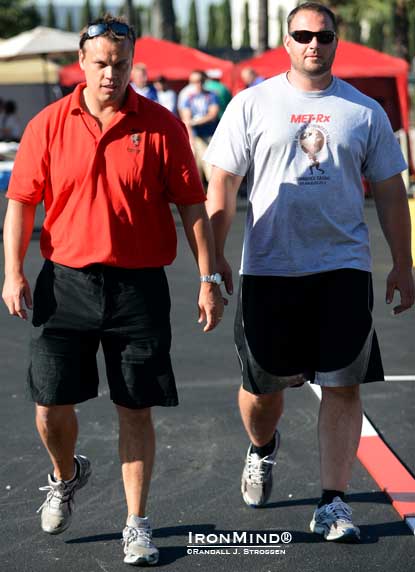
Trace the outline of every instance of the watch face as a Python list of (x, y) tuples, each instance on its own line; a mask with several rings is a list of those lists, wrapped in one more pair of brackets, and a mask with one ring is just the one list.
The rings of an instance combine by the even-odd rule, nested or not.
[(222, 278), (221, 274), (217, 273), (210, 275), (204, 275), (200, 277), (201, 282), (213, 283), (217, 284), (221, 284), (222, 282)]

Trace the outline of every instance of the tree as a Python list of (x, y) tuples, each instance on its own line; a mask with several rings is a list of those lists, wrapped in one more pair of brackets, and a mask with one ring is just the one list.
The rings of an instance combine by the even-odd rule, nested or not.
[(47, 26), (51, 28), (57, 28), (57, 22), (55, 10), (54, 5), (52, 0), (49, 0), (47, 7), (46, 23), (46, 27)]
[(211, 48), (219, 46), (218, 39), (218, 31), (219, 27), (218, 25), (217, 10), (217, 6), (210, 3), (208, 11), (208, 28), (207, 43), (207, 47)]
[(232, 47), (232, 16), (231, 11), (230, 0), (224, 0), (220, 6), (221, 18), (223, 23), (222, 30), (221, 47)]
[(384, 33), (385, 24), (384, 20), (379, 19), (371, 22), (370, 27), (370, 31), (368, 41), (368, 46), (372, 48), (380, 51), (384, 51), (385, 31)]
[(268, 0), (259, 0), (258, 5), (258, 54), (262, 53), (267, 50), (269, 46), (268, 33)]
[(142, 18), (142, 8), (141, 6), (137, 6), (135, 7), (134, 16), (134, 28), (136, 33), (136, 37), (139, 38), (143, 35)]
[(75, 31), (74, 30), (73, 17), (71, 8), (68, 8), (66, 12), (66, 17), (65, 30), (71, 32)]
[(414, 4), (409, 0), (393, 0), (392, 6), (393, 22), (394, 51), (395, 55), (409, 61), (409, 52), (408, 48), (409, 38), (409, 23), (408, 12), (409, 4)]
[[(368, 22), (370, 27), (376, 22), (384, 21), (386, 22), (391, 19), (391, 6), (392, 0), (366, 0), (362, 3), (361, 0), (330, 0), (330, 6), (335, 9), (339, 25), (339, 36), (356, 41), (361, 42), (361, 23), (364, 19)], [(387, 25), (384, 30), (386, 36), (385, 38), (386, 42), (390, 31)]]
[(191, 0), (189, 15), (187, 43), (189, 46), (197, 48), (199, 45), (199, 34), (197, 14), (196, 5), (195, 0)]
[(410, 6), (409, 15), (408, 22), (409, 20), (409, 34), (408, 51), (409, 61), (412, 62), (415, 56), (415, 2), (412, 2), (412, 6)]
[(87, 26), (93, 19), (93, 15), (90, 3), (90, 0), (85, 0), (81, 13), (81, 20), (80, 18), (81, 27)]
[(248, 48), (250, 48), (251, 44), (250, 33), (250, 26), (249, 9), (249, 5), (248, 1), (245, 1), (244, 7), (243, 26), (243, 33), (241, 47)]
[(179, 41), (179, 36), (178, 29), (174, 7), (173, 0), (164, 0), (164, 11), (163, 9), (165, 25), (163, 37), (168, 40), (175, 42)]
[(101, 0), (98, 10), (97, 15), (97, 17), (103, 17), (108, 11), (105, 0)]
[(279, 32), (278, 45), (279, 46), (283, 44), (283, 42), (285, 31), (286, 13), (283, 7), (279, 5), (277, 16)]
[(124, 9), (123, 13), (129, 23), (133, 23), (134, 17), (134, 15), (133, 0), (125, 0)]
[(154, 32), (157, 37), (176, 42), (178, 38), (177, 31), (176, 18), (173, 4), (173, 0), (154, 0), (153, 7), (153, 14)]
[(29, 5), (23, 0), (13, 0), (13, 3), (9, 0), (0, 0), (0, 38), (9, 38), (23, 31), (31, 29), (41, 24), (41, 17), (38, 11), (34, 5)]

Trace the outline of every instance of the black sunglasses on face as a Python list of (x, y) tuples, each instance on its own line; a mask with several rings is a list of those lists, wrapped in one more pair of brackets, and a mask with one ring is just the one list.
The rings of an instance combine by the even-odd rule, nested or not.
[(299, 30), (297, 31), (289, 32), (289, 35), (297, 42), (301, 44), (307, 44), (311, 42), (314, 37), (316, 37), (318, 42), (321, 44), (327, 45), (333, 42), (336, 36), (335, 32), (328, 30), (316, 32), (305, 30)]

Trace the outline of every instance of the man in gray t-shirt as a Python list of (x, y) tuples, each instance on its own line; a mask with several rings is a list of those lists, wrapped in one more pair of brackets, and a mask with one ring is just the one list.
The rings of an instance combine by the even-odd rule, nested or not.
[(235, 340), (244, 380), (239, 395), (240, 413), (251, 442), (242, 477), (242, 497), (249, 506), (262, 506), (271, 494), (272, 471), (279, 445), (278, 422), (283, 409), (283, 389), (311, 381), (321, 386), (322, 394), (318, 428), (320, 452), (322, 496), (309, 527), (327, 540), (358, 541), (360, 532), (351, 519), (351, 510), (344, 499), (360, 437), (362, 414), (359, 384), (385, 379), (371, 313), (373, 302), (368, 232), (364, 219), (364, 194), (361, 180), (363, 174), (371, 184), (379, 217), (392, 254), (393, 266), (387, 281), (386, 302), (391, 304), (395, 290), (399, 290), (401, 302), (394, 309), (395, 315), (413, 306), (414, 300), (410, 238), (410, 218), (405, 190), (400, 173), (406, 166), (385, 112), (377, 103), (330, 73), (337, 46), (335, 15), (326, 7), (310, 1), (293, 10), (288, 17), (288, 32), (284, 42), (291, 61), (291, 70), (237, 95), (229, 105), (213, 137), (204, 159), (214, 166), (208, 192), (208, 207), (215, 235), (218, 266), (230, 294), (233, 288), (231, 270), (224, 256), (225, 239), (235, 213), (236, 195), (243, 177), (247, 176), (248, 202), (235, 333)]

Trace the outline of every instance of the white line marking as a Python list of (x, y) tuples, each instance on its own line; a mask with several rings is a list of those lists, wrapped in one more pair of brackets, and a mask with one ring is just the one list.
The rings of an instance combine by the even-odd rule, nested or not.
[(103, 572), (109, 572), (109, 571), (103, 562), (102, 562), (95, 557), (96, 558), (94, 558), (99, 566)]
[[(377, 431), (365, 415), (363, 415), (363, 420), (361, 436), (363, 437), (378, 436)], [(405, 517), (404, 522), (415, 536), (415, 517)], [(308, 385), (318, 398), (321, 402), (321, 387), (314, 384), (308, 382)], [(394, 380), (398, 377), (411, 377), (411, 379), (415, 380), (415, 376), (391, 376)], [(390, 379), (387, 378), (385, 379), (390, 380)]]
[[(363, 415), (363, 420), (361, 436), (364, 437), (368, 437), (377, 436), (378, 434), (374, 427), (365, 415)], [(319, 400), (321, 400), (321, 387), (316, 385), (317, 384), (312, 384), (308, 382), (310, 389), (315, 393)]]
[(391, 376), (385, 376), (385, 380), (388, 381), (415, 381), (415, 375), (395, 375)]
[(407, 517), (406, 516), (405, 521), (407, 525), (415, 536), (415, 517)]
[(364, 414), (363, 415), (363, 420), (361, 433), (361, 437), (377, 437), (378, 435), (377, 431), (376, 430), (372, 424)]

